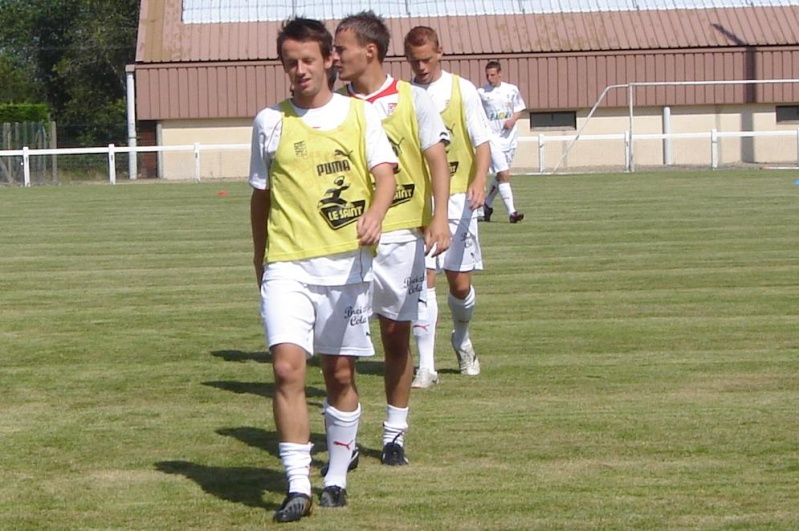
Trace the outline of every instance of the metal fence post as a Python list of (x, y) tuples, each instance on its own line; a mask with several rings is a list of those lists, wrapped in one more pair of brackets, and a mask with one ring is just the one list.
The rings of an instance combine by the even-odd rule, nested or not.
[(27, 146), (23, 146), (22, 150), (23, 152), (23, 163), (24, 187), (30, 187), (31, 185), (30, 162), (29, 149)]
[(544, 135), (539, 133), (538, 138), (538, 148), (539, 170), (539, 174), (543, 174), (545, 170), (544, 151)]
[(719, 164), (718, 157), (719, 157), (718, 150), (718, 132), (715, 128), (711, 130), (711, 169), (717, 169)]
[(194, 143), (194, 178), (195, 182), (200, 182), (200, 143)]
[(108, 144), (108, 150), (109, 180), (110, 184), (116, 184), (115, 154), (114, 148), (114, 144)]
[(630, 172), (632, 167), (631, 150), (631, 133), (629, 130), (624, 132), (624, 139), (625, 161), (625, 171)]

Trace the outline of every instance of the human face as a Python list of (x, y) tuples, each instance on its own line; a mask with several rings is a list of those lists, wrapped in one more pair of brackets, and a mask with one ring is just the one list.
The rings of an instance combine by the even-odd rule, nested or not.
[(489, 84), (494, 87), (498, 87), (501, 83), (501, 72), (496, 68), (487, 68), (485, 72), (486, 72), (486, 79)]
[(406, 51), (406, 58), (410, 65), (414, 74), (414, 81), (419, 84), (426, 85), (438, 80), (441, 76), (441, 68), (439, 62), (443, 54), (440, 48), (436, 49), (432, 43), (428, 42), (421, 46), (411, 46)]
[(293, 88), (293, 98), (296, 105), (303, 108), (314, 108), (322, 106), (330, 100), (331, 92), (328, 86), (327, 69), (332, 68), (332, 57), (323, 58), (320, 45), (315, 41), (299, 41), (288, 39), (282, 45), (282, 60), (284, 69)]
[(336, 33), (334, 44), (336, 55), (334, 62), (334, 66), (338, 71), (340, 80), (350, 82), (355, 81), (366, 72), (368, 64), (368, 58), (374, 45), (362, 46), (359, 42), (355, 32), (349, 28)]

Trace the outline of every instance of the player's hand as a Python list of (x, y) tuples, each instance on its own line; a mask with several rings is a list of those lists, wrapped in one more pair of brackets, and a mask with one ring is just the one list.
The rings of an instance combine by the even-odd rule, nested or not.
[(435, 217), (425, 231), (425, 255), (429, 254), (433, 251), (432, 257), (438, 256), (449, 248), (451, 241), (451, 235), (448, 223), (446, 219), (437, 220)]
[(485, 180), (475, 179), (467, 190), (466, 198), (472, 210), (476, 210), (482, 206), (483, 206), (485, 199)]
[(368, 211), (358, 219), (356, 227), (357, 235), (360, 245), (365, 246), (376, 245), (379, 241), (381, 235), (382, 225), (382, 221), (381, 217), (370, 211)]

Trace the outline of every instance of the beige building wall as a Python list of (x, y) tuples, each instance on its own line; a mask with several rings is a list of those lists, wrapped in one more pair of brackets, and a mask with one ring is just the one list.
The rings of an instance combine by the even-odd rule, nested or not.
[[(160, 133), (159, 146), (186, 146), (198, 143), (202, 145), (199, 162), (199, 176), (201, 180), (226, 178), (246, 180), (249, 172), (249, 163), (252, 128), (252, 119), (240, 119), (218, 120), (209, 119), (205, 120), (171, 120), (160, 122)], [(159, 174), (163, 179), (178, 180), (190, 180), (195, 178), (195, 156), (193, 151), (159, 153)], [(227, 150), (206, 149), (206, 145), (233, 144), (247, 145), (245, 149)]]
[[(628, 108), (601, 108), (586, 122), (588, 109), (577, 112), (577, 130), (584, 126), (579, 140), (572, 142), (576, 130), (531, 131), (527, 114), (518, 122), (520, 139), (512, 169), (516, 173), (537, 173), (539, 169), (539, 133), (550, 139), (543, 144), (544, 172), (551, 171), (559, 164), (559, 171), (584, 171), (594, 168), (625, 169), (626, 151), (623, 136), (630, 126)], [(670, 109), (670, 133), (706, 133), (706, 138), (674, 139), (670, 140), (673, 165), (710, 167), (711, 163), (711, 148), (710, 131), (714, 129), (720, 132), (755, 131), (798, 131), (799, 123), (777, 124), (774, 105), (739, 106), (707, 106), (674, 107)], [(247, 179), (249, 167), (249, 146), (251, 139), (251, 119), (209, 120), (170, 120), (159, 123), (159, 146), (190, 146), (196, 143), (203, 145), (199, 162), (200, 180), (224, 178)], [(720, 138), (718, 144), (718, 163), (724, 165), (742, 163), (797, 164), (797, 136), (749, 138)], [(159, 153), (159, 175), (166, 179), (195, 179), (195, 157), (193, 151)], [(636, 140), (633, 147), (635, 168), (665, 165), (663, 139)], [(635, 135), (664, 133), (664, 111), (662, 107), (634, 108), (633, 127)], [(241, 144), (247, 147), (234, 150), (209, 149), (205, 146), (215, 144)], [(618, 138), (596, 140), (583, 138), (592, 135), (614, 135)]]
[[(630, 127), (629, 108), (598, 109), (586, 124), (588, 110), (577, 111), (577, 130), (530, 131), (528, 114), (519, 121), (520, 140), (512, 168), (515, 173), (537, 172), (539, 168), (539, 133), (550, 140), (543, 143), (544, 172), (550, 171), (560, 164), (559, 169), (583, 171), (592, 168), (625, 168), (626, 153), (623, 135)], [(702, 133), (705, 138), (673, 139), (669, 140), (672, 156), (670, 165), (711, 166), (711, 144), (710, 132), (714, 129), (719, 132), (760, 131), (798, 131), (799, 123), (777, 124), (774, 104), (751, 106), (699, 106), (671, 107), (669, 133)], [(719, 138), (718, 143), (718, 164), (757, 163), (769, 164), (782, 163), (797, 164), (797, 136), (751, 138)], [(665, 165), (666, 141), (659, 139), (638, 139), (633, 146), (635, 167)], [(635, 135), (664, 133), (664, 109), (660, 107), (634, 108), (633, 131)], [(592, 135), (615, 135), (620, 138), (598, 140), (583, 138)], [(580, 130), (580, 139), (573, 143), (571, 138)]]

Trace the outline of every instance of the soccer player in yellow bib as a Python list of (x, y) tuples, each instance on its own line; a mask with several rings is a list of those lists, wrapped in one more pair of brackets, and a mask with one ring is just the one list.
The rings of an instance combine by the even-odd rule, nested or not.
[(369, 104), (331, 92), (327, 74), (333, 63), (332, 35), (320, 21), (296, 17), (284, 23), (277, 39), (278, 54), (293, 90), (292, 98), (258, 113), (254, 121), (249, 182), (252, 188), (251, 217), (255, 269), (261, 296), (261, 313), (273, 364), (274, 382), (273, 413), (279, 439), (279, 454), (287, 476), (287, 497), (274, 515), (275, 522), (294, 522), (312, 513), (310, 473), (311, 458), (310, 421), (305, 392), (306, 358), (319, 353), (327, 392), (324, 410), (330, 464), (318, 504), (323, 507), (346, 506), (347, 471), (357, 432), (361, 409), (355, 381), (355, 357), (375, 354), (369, 333), (370, 295), (374, 246), (379, 242), (383, 219), (394, 197), (396, 186), (394, 176), (397, 161), (377, 113)]
[(396, 195), (383, 223), (383, 231), (374, 265), (373, 311), (378, 316), (385, 355), (384, 382), (387, 406), (383, 430), (381, 463), (392, 466), (408, 464), (404, 445), (413, 372), (413, 360), (410, 349), (411, 322), (419, 318), (420, 304), (426, 305), (425, 253), (439, 254), (449, 247), (451, 238), (445, 209), (432, 210), (432, 198), (439, 204), (446, 204), (449, 196), (449, 172), (445, 149), (450, 137), (427, 92), (406, 82), (394, 79), (383, 70), (383, 62), (389, 48), (390, 32), (382, 18), (368, 11), (345, 17), (335, 31), (336, 66), (341, 80), (348, 82), (343, 91), (350, 96), (372, 103), (380, 114), (390, 141), (399, 159)]
[(412, 386), (421, 388), (428, 387), (438, 381), (434, 358), (435, 332), (438, 310), (435, 293), (435, 273), (439, 268), (444, 270), (449, 286), (448, 305), (451, 310), (454, 328), (450, 340), (457, 357), (461, 374), (475, 376), (480, 373), (480, 365), (469, 335), (469, 327), (476, 303), (476, 294), (472, 284), (472, 272), (483, 268), (477, 228), (477, 211), (484, 203), (486, 178), (491, 155), (489, 145), (490, 136), (486, 117), (475, 86), (469, 81), (444, 71), (440, 63), (444, 52), (434, 29), (424, 26), (416, 26), (404, 38), (405, 55), (414, 74), (412, 84), (426, 89), (450, 133), (450, 143), (447, 153), (451, 177), (448, 204), (435, 204), (434, 209), (446, 208), (452, 237), (450, 249), (435, 257), (427, 256), (428, 306), (427, 318), (413, 323), (413, 331), (419, 351), (419, 368)]

